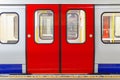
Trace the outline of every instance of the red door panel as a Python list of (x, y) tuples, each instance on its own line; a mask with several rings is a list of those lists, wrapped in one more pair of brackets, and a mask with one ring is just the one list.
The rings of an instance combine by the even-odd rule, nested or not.
[[(93, 5), (80, 5), (76, 4), (78, 5), (64, 5), (60, 6), (62, 7), (61, 13), (62, 19), (61, 18), (62, 26), (62, 41), (61, 39), (62, 43), (62, 50), (61, 48), (62, 52), (62, 73), (93, 73), (93, 67), (94, 63), (93, 65), (94, 59), (93, 61), (94, 57), (94, 35), (93, 37), (94, 33), (94, 21), (93, 23), (94, 19), (94, 10)], [(86, 36), (85, 37), (86, 39), (84, 43), (69, 43), (67, 40), (67, 34), (69, 34), (71, 33), (67, 33), (67, 15), (65, 14), (70, 10), (83, 10), (85, 13), (85, 24), (86, 22), (85, 27), (86, 27), (85, 34)], [(72, 16), (73, 20), (71, 23), (74, 22), (75, 22), (75, 15), (74, 18)], [(74, 39), (76, 37), (74, 36), (75, 37), (68, 36), (72, 38), (70, 39)], [(75, 35), (75, 31), (73, 34), (72, 32), (72, 35)], [(75, 14), (70, 14), (73, 15)], [(70, 20), (70, 18), (68, 19), (69, 20)], [(69, 22), (68, 23), (70, 24)]]
[[(27, 34), (26, 38), (27, 36), (27, 46), (26, 44), (27, 48), (27, 73), (54, 73), (58, 73), (59, 71), (59, 42), (58, 44), (59, 40), (59, 22), (58, 24), (59, 20), (59, 6), (54, 4), (49, 4), (41, 5), (43, 4), (36, 5), (32, 4), (28, 4), (27, 7)], [(54, 27), (53, 25), (54, 29), (54, 35), (53, 39), (54, 37), (53, 43), (36, 43), (35, 40), (35, 12), (38, 10), (49, 10), (53, 11), (53, 16), (54, 16), (53, 20), (55, 21), (53, 21)], [(48, 21), (49, 23), (49, 20)]]

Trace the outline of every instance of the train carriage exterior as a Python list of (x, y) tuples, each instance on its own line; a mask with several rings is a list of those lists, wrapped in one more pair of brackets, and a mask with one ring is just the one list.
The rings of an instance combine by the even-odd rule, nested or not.
[(26, 73), (26, 62), (25, 60), (26, 56), (25, 58), (26, 53), (25, 46), (26, 42), (25, 37), (26, 33), (25, 28), (25, 6), (0, 6), (0, 73), (2, 74), (6, 74), (10, 73), (11, 74), (15, 74), (15, 73), (17, 74)]
[(120, 51), (119, 46), (120, 46), (119, 42), (120, 38), (119, 36), (120, 30), (119, 32), (120, 28), (119, 20), (120, 16), (119, 14), (120, 8), (120, 6), (116, 5), (107, 5), (109, 6), (103, 5), (96, 5), (95, 8), (95, 21), (96, 19), (95, 26), (95, 40), (96, 38), (95, 43), (95, 73), (120, 73), (120, 60), (119, 55)]
[(51, 2), (46, 0), (44, 1), (17, 1), (11, 0), (11, 2), (1, 1), (0, 6), (0, 74), (57, 74), (92, 74), (96, 73), (103, 74), (120, 74), (120, 56), (119, 58), (120, 48), (119, 50), (120, 42), (120, 1), (116, 0), (113, 2), (112, 0), (106, 1), (101, 0), (101, 1), (96, 0), (92, 2), (90, 0), (82, 1), (56, 1), (55, 0)]

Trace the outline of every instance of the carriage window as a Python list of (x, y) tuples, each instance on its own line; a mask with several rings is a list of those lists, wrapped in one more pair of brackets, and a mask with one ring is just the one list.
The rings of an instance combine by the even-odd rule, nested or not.
[(102, 16), (102, 41), (105, 43), (114, 43), (112, 44), (116, 43), (120, 43), (120, 13), (104, 13)]
[(53, 41), (53, 36), (54, 38), (53, 31), (53, 25), (54, 27), (53, 22), (53, 12), (50, 10), (39, 10), (35, 12), (35, 41), (38, 43), (52, 43)]
[(85, 26), (85, 11), (81, 10), (69, 10), (67, 13), (67, 41), (70, 43), (84, 43), (86, 39), (85, 40), (86, 35), (85, 30), (86, 29)]
[(15, 13), (2, 13), (0, 16), (0, 42), (3, 43), (7, 43), (5, 44), (10, 43), (17, 43), (18, 41), (18, 15)]

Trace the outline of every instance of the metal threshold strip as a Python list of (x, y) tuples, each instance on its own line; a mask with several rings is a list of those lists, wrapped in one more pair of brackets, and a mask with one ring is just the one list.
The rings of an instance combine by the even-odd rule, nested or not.
[(67, 79), (72, 80), (80, 80), (78, 79), (83, 80), (102, 80), (100, 79), (105, 80), (119, 80), (120, 76), (120, 75), (69, 75), (63, 74), (65, 75), (12, 75), (6, 76), (8, 75), (4, 76), (6, 75), (2, 76), (0, 76), (0, 79), (4, 80), (8, 80), (6, 79), (11, 80), (17, 80), (15, 79), (20, 80), (28, 80), (26, 79), (30, 80), (28, 79), (33, 80), (39, 80), (37, 79), (45, 80), (43, 79), (48, 80), (58, 80), (56, 79), (61, 80), (66, 80), (64, 79), (69, 80)]

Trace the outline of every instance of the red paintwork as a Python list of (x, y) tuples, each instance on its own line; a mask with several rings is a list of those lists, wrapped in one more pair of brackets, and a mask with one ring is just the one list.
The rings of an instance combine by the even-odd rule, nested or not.
[[(60, 8), (59, 5), (53, 4), (44, 4), (34, 5), (29, 4), (28, 6), (27, 4), (27, 35), (30, 34), (31, 34), (31, 38), (27, 38), (27, 73), (31, 74), (32, 73), (58, 73), (60, 69), (60, 65), (58, 64), (61, 64), (61, 67), (62, 73), (93, 73), (94, 59), (94, 36), (91, 38), (90, 39), (89, 34), (93, 34), (94, 35), (94, 10), (93, 5), (77, 5), (79, 4), (71, 5), (66, 5), (66, 4), (61, 6), (61, 13), (59, 11)], [(55, 31), (54, 34), (55, 37), (54, 42), (53, 44), (39, 44), (35, 43), (34, 36), (34, 14), (36, 10), (40, 10), (41, 9), (49, 9), (54, 11), (54, 26), (55, 24), (54, 31)], [(67, 43), (66, 32), (66, 11), (70, 9), (81, 9), (85, 11), (86, 13), (86, 42), (83, 44), (71, 44)], [(59, 57), (59, 53), (60, 49), (62, 53), (60, 53), (61, 55), (61, 62), (63, 63), (59, 63), (60, 61)], [(60, 41), (62, 42), (61, 47), (59, 47), (60, 45)], [(61, 23), (60, 25), (59, 21), (61, 17)], [(61, 34), (60, 34), (59, 33), (61, 27)], [(60, 36), (58, 35), (61, 35), (61, 39), (60, 40)], [(61, 14), (62, 15), (60, 17), (59, 14)]]
[[(28, 74), (43, 73), (58, 73), (59, 71), (59, 42), (58, 44), (59, 40), (59, 13), (58, 9), (59, 11), (59, 6), (55, 4), (46, 4), (44, 5), (40, 4), (38, 5), (31, 4), (27, 5), (27, 30), (26, 28), (27, 32), (27, 36), (29, 34), (31, 34), (31, 38), (27, 38), (27, 45), (26, 43), (27, 49), (27, 72)], [(43, 9), (53, 10), (54, 14), (54, 38), (55, 36), (54, 43), (52, 44), (39, 44), (35, 43), (34, 36), (35, 38), (34, 33), (34, 23), (35, 25), (34, 16), (36, 14), (34, 14), (36, 10), (42, 10), (40, 9), (44, 10)]]
[[(61, 18), (62, 22), (62, 72), (65, 73), (93, 73), (94, 60), (94, 36), (93, 37), (92, 39), (91, 37), (90, 39), (89, 34), (93, 34), (94, 35), (94, 13), (94, 9), (93, 5), (77, 5), (79, 4), (71, 5), (73, 4), (68, 5), (64, 4), (66, 5), (62, 5), (62, 11), (61, 9), (62, 13), (61, 11), (62, 19)], [(81, 9), (85, 11), (86, 13), (86, 42), (83, 44), (71, 44), (67, 43), (66, 32), (66, 14), (67, 10), (71, 10), (69, 9), (73, 10), (74, 9), (78, 9), (82, 10)]]

